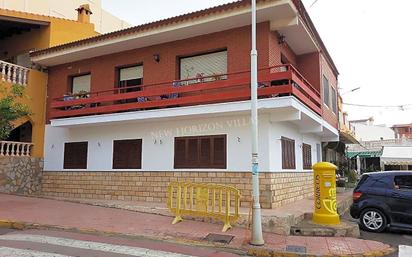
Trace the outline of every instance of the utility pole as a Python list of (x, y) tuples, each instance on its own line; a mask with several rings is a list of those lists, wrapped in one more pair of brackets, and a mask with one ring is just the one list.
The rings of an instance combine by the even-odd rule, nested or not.
[(261, 208), (259, 200), (259, 180), (258, 157), (258, 121), (257, 98), (257, 85), (258, 87), (257, 74), (258, 71), (257, 66), (257, 60), (256, 37), (256, 0), (251, 0), (252, 18), (252, 39), (251, 62), (251, 121), (252, 143), (252, 195), (253, 200), (252, 211), (252, 231), (251, 240), (250, 244), (258, 246), (264, 245), (262, 230), (261, 217)]

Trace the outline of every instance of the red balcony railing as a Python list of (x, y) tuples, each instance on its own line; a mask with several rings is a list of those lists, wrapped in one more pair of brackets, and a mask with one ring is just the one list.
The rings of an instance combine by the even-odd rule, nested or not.
[[(59, 98), (52, 100), (50, 118), (58, 118), (91, 115), (131, 111), (177, 107), (216, 103), (240, 101), (250, 99), (250, 71), (242, 71), (233, 73), (162, 83), (141, 85), (139, 86), (116, 88), (109, 90), (92, 92)], [(280, 65), (259, 70), (258, 79), (259, 83), (258, 94), (259, 98), (269, 98), (280, 97), (290, 95), (294, 96), (318, 114), (321, 115), (321, 100), (319, 91), (314, 88), (292, 65)]]

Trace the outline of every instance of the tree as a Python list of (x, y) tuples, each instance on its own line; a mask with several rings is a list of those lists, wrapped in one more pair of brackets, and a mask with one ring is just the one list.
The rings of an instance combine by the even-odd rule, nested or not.
[(0, 84), (0, 140), (7, 139), (14, 127), (12, 123), (14, 121), (25, 116), (30, 115), (30, 111), (27, 105), (23, 104), (20, 100), (24, 99), (25, 95), (24, 94), (25, 86), (16, 85), (8, 86), (4, 84)]

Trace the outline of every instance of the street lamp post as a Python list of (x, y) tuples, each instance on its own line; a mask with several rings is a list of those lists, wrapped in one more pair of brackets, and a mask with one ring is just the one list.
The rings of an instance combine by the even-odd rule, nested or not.
[(250, 244), (259, 246), (264, 244), (263, 236), (262, 232), (261, 215), (261, 209), (259, 201), (259, 180), (258, 157), (258, 123), (257, 100), (257, 88), (258, 84), (257, 79), (257, 60), (256, 37), (256, 0), (251, 0), (252, 14), (252, 39), (251, 62), (251, 121), (252, 143), (252, 194), (253, 199), (252, 208), (252, 232)]

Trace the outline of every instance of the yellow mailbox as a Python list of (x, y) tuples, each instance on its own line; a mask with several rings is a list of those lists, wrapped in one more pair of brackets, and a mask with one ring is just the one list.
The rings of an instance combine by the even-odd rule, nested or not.
[(336, 166), (330, 163), (326, 162), (321, 162), (316, 164), (312, 167), (314, 171), (314, 207), (313, 222), (317, 224), (330, 225), (335, 225), (340, 223), (340, 219), (337, 212), (336, 189)]

